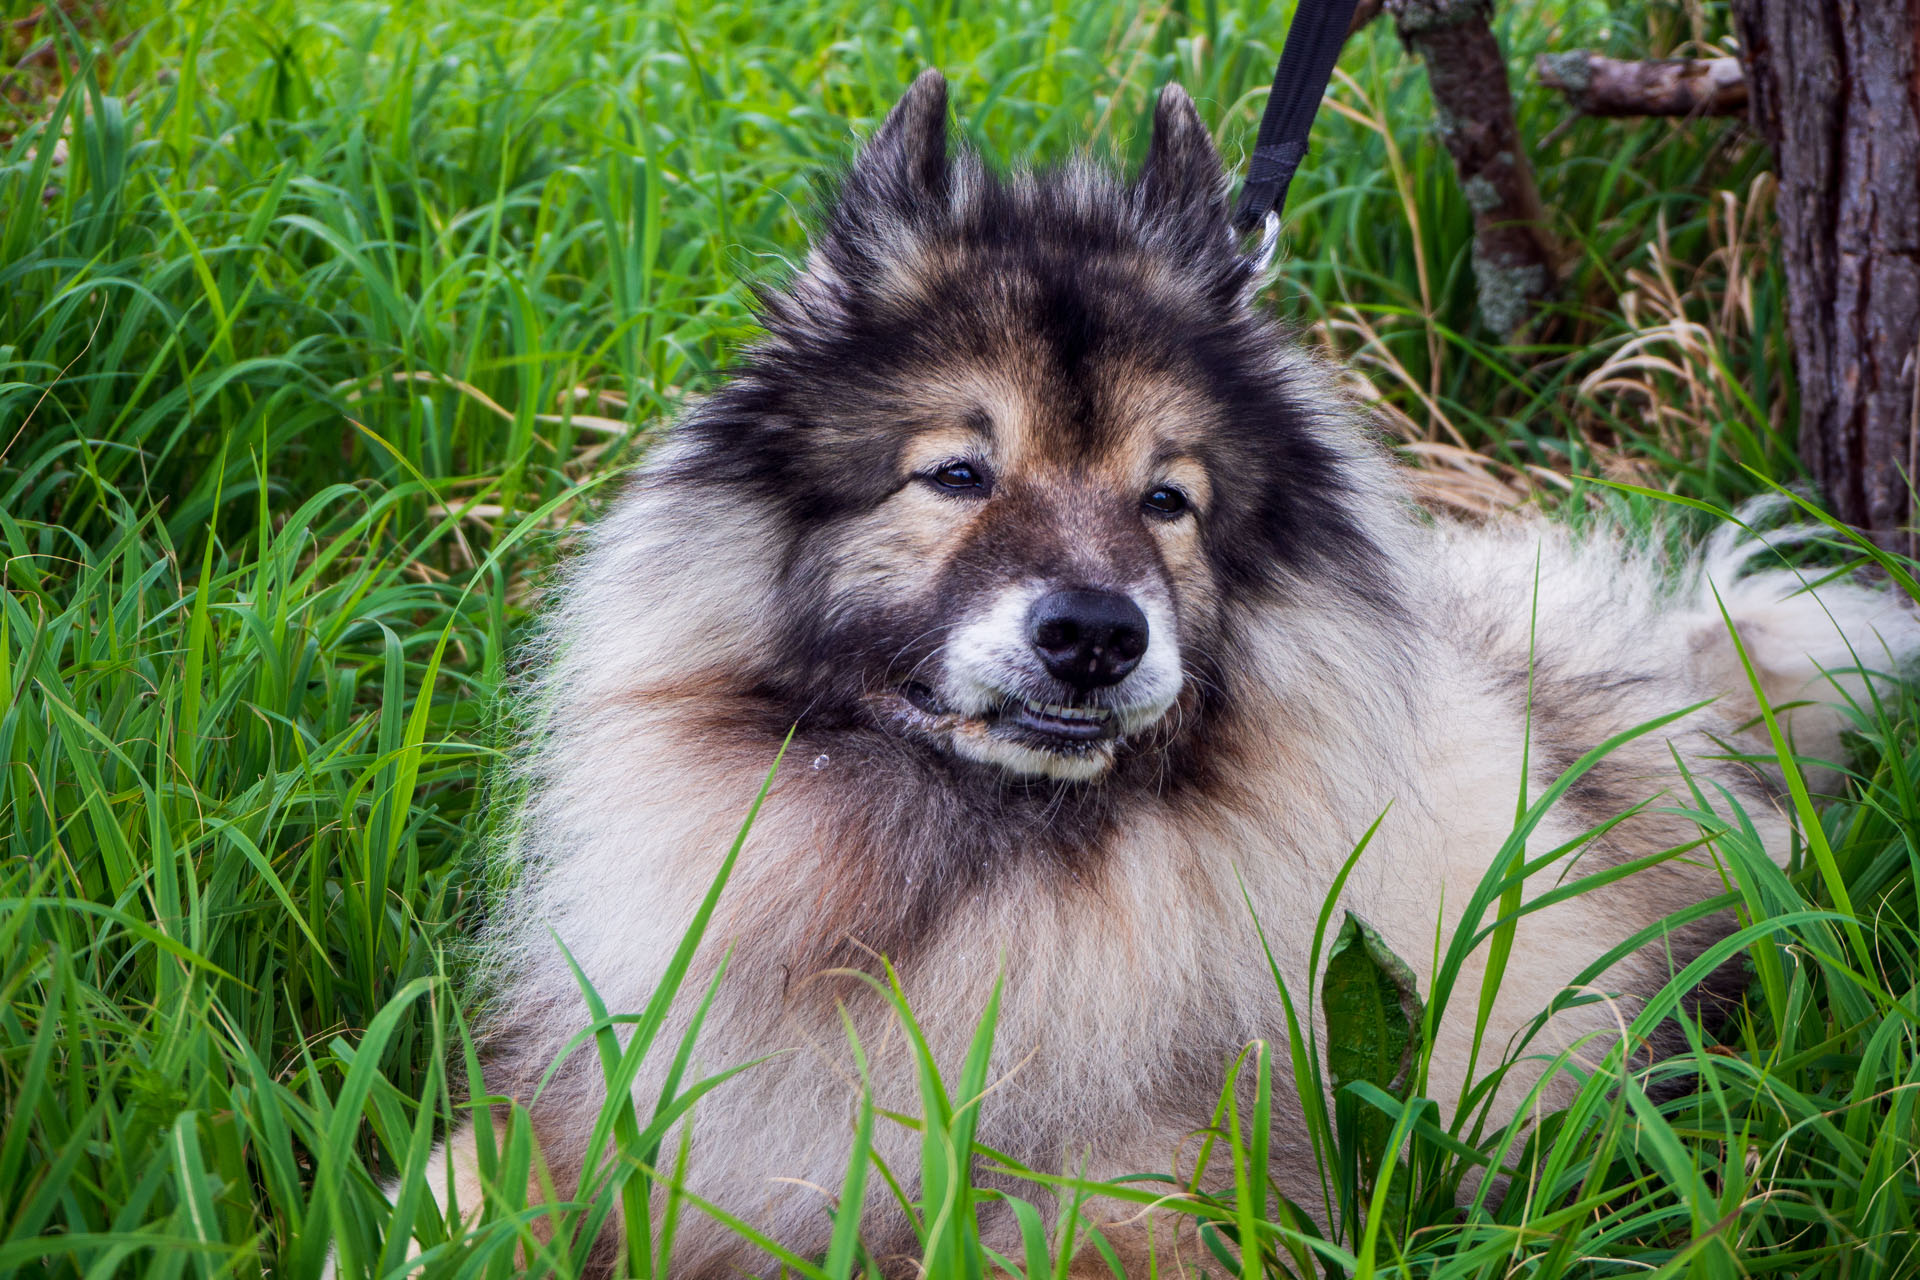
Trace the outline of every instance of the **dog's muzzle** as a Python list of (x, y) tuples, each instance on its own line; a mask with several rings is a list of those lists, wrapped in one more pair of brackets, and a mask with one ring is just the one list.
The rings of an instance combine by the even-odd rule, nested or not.
[(1109, 768), (1123, 739), (1158, 722), (1177, 699), (1182, 680), (1170, 608), (1156, 593), (1137, 596), (1118, 590), (1075, 584), (1032, 583), (1008, 588), (973, 620), (955, 631), (940, 655), (938, 679), (916, 679), (898, 688), (895, 705), (909, 728), (937, 739), (957, 754), (1017, 774), (1079, 780), (1097, 778)]

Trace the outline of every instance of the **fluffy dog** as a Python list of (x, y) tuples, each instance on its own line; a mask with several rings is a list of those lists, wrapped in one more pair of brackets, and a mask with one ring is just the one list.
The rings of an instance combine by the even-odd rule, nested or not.
[[(1717, 594), (1806, 755), (1837, 759), (1845, 698), (1920, 651), (1920, 629), (1900, 601), (1854, 581), (1809, 591), (1789, 569), (1746, 570), (1760, 546), (1723, 542), (1675, 575), (1617, 537), (1574, 539), (1540, 521), (1463, 528), (1422, 516), (1321, 365), (1253, 305), (1257, 269), (1230, 228), (1222, 161), (1185, 93), (1162, 93), (1143, 170), (1129, 182), (1087, 163), (1005, 177), (948, 143), (945, 82), (922, 75), (857, 157), (802, 269), (762, 300), (765, 333), (724, 387), (692, 409), (594, 531), (553, 608), (514, 877), (484, 940), (494, 980), (485, 1040), (489, 1088), (524, 1102), (561, 1183), (584, 1161), (603, 1086), (590, 1050), (541, 1081), (587, 1014), (557, 936), (614, 1012), (645, 1006), (790, 727), (794, 740), (664, 1031), (671, 1044), (724, 954), (732, 958), (697, 1044), (708, 1069), (794, 1048), (715, 1090), (694, 1111), (686, 1186), (805, 1254), (826, 1247), (827, 1196), (844, 1175), (854, 1094), (837, 1001), (864, 1027), (879, 1103), (917, 1112), (911, 1064), (855, 970), (891, 959), (940, 1059), (954, 1070), (997, 976), (1005, 991), (980, 1140), (1037, 1166), (1105, 1176), (1169, 1169), (1184, 1140), (1208, 1124), (1230, 1063), (1252, 1039), (1285, 1040), (1280, 999), (1252, 923), (1257, 913), (1292, 991), (1305, 992), (1313, 918), (1357, 840), (1386, 813), (1342, 896), (1429, 983), (1432, 958), (1512, 828), (1515, 806), (1608, 736), (1701, 701), (1709, 704), (1616, 750), (1564, 797), (1532, 839), (1538, 852), (1650, 801), (1580, 853), (1580, 874), (1698, 840), (1680, 770), (1744, 808), (1776, 858), (1789, 846), (1774, 777), (1733, 761), (1728, 747), (1767, 751)], [(1697, 851), (1524, 918), (1485, 1035), (1495, 1058), (1580, 971), (1628, 935), (1724, 888), (1711, 858)], [(1600, 981), (1610, 999), (1558, 1013), (1529, 1050), (1556, 1050), (1614, 1027), (1725, 927), (1697, 923), (1614, 965)], [(674, 1274), (718, 1277), (771, 1265), (734, 1232), (691, 1210), (681, 1221)], [(1298, 1203), (1319, 1207), (1322, 1189), (1297, 1111), (1281, 1110), (1273, 1133), (1274, 1179)], [(1458, 1099), (1469, 1070), (1472, 1016), (1442, 1021), (1428, 1093)], [(906, 1222), (875, 1207), (865, 1238), (883, 1256), (913, 1248)], [(462, 1206), (480, 1202), (469, 1138), (448, 1147)], [(1492, 1119), (1508, 1118), (1540, 1073), (1521, 1064), (1498, 1094)], [(915, 1137), (883, 1123), (879, 1149), (905, 1174)], [(667, 1054), (633, 1089), (650, 1110)]]

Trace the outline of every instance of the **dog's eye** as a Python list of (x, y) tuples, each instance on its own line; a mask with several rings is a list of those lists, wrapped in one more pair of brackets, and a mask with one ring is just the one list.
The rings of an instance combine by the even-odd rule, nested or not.
[(988, 481), (984, 471), (973, 464), (963, 461), (950, 461), (925, 474), (925, 478), (940, 488), (965, 496), (984, 496), (988, 488)]
[(1159, 485), (1149, 490), (1142, 500), (1143, 507), (1150, 513), (1165, 518), (1170, 518), (1183, 514), (1188, 508), (1187, 498), (1179, 489), (1166, 485)]

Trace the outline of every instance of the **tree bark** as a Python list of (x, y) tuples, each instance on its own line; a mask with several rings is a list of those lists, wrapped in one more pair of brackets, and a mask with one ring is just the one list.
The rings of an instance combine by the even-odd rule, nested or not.
[(1384, 0), (1358, 0), (1349, 25), (1346, 37), (1350, 39), (1380, 15), (1384, 6)]
[(1734, 115), (1747, 113), (1749, 96), (1743, 71), (1738, 58), (1621, 60), (1582, 50), (1542, 55), (1536, 60), (1536, 75), (1542, 84), (1561, 91), (1578, 111), (1588, 115), (1612, 117)]
[(1914, 0), (1733, 0), (1757, 127), (1773, 148), (1779, 181), (1778, 211), (1789, 294), (1789, 320), (1801, 403), (1800, 452), (1834, 513), (1866, 531), (1882, 546), (1911, 555), (1919, 553), (1910, 488), (1920, 444), (1920, 167), (1920, 5)]
[(1481, 318), (1494, 331), (1509, 335), (1523, 325), (1535, 303), (1551, 295), (1554, 284), (1553, 256), (1545, 215), (1517, 129), (1504, 55), (1488, 23), (1489, 0), (1384, 0), (1404, 43), (1421, 57), (1426, 66), (1442, 137), (1455, 163), (1458, 178), (1475, 216), (1473, 259)]

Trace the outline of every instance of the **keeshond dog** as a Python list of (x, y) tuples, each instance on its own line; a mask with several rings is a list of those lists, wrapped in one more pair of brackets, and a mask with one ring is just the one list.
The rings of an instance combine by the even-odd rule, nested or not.
[[(1380, 823), (1339, 897), (1429, 984), (1437, 955), (1529, 800), (1596, 744), (1676, 710), (1689, 714), (1618, 746), (1563, 794), (1528, 846), (1580, 850), (1527, 884), (1527, 896), (1669, 849), (1677, 856), (1520, 918), (1475, 1073), (1524, 1044), (1489, 1113), (1504, 1124), (1532, 1091), (1548, 1107), (1574, 1087), (1538, 1064), (1560, 1050), (1596, 1065), (1636, 1010), (1729, 925), (1698, 920), (1621, 959), (1528, 1041), (1534, 1019), (1619, 941), (1725, 889), (1729, 871), (1689, 809), (1738, 806), (1776, 861), (1791, 843), (1777, 774), (1742, 757), (1773, 757), (1729, 622), (1804, 757), (1839, 761), (1846, 702), (1920, 652), (1920, 627), (1902, 600), (1853, 579), (1808, 585), (1757, 541), (1721, 538), (1676, 570), (1630, 539), (1519, 518), (1468, 527), (1424, 515), (1323, 364), (1255, 304), (1259, 265), (1230, 225), (1226, 171), (1192, 103), (1177, 87), (1159, 96), (1144, 166), (1128, 181), (1089, 161), (1006, 176), (948, 140), (946, 83), (931, 71), (917, 81), (854, 160), (801, 268), (761, 299), (765, 333), (722, 387), (691, 408), (593, 530), (551, 607), (512, 878), (485, 931), (487, 1087), (524, 1104), (563, 1195), (583, 1163), (605, 1088), (590, 1045), (546, 1077), (589, 1018), (565, 949), (613, 1013), (646, 1006), (790, 729), (793, 739), (662, 1033), (674, 1044), (720, 964), (728, 966), (695, 1043), (707, 1071), (774, 1055), (703, 1097), (692, 1113), (684, 1186), (805, 1256), (825, 1250), (858, 1091), (840, 1008), (861, 1031), (878, 1105), (919, 1114), (912, 1059), (863, 974), (890, 960), (937, 1058), (955, 1073), (996, 981), (1004, 985), (979, 1141), (1037, 1168), (1100, 1178), (1168, 1171), (1212, 1119), (1232, 1062), (1254, 1039), (1284, 1046), (1287, 1020), (1255, 919), (1291, 992), (1304, 994), (1317, 912), (1358, 841)], [(676, 1277), (769, 1273), (774, 1264), (738, 1233), (689, 1208), (677, 1225)], [(1272, 1176), (1281, 1191), (1316, 1214), (1326, 1206), (1298, 1106), (1275, 1108)], [(1440, 1020), (1425, 1091), (1448, 1105), (1467, 1084), (1476, 1018), (1471, 1007)], [(467, 1212), (481, 1200), (470, 1132), (458, 1133), (437, 1173)], [(863, 1238), (881, 1258), (912, 1253), (909, 1222), (874, 1195)], [(911, 1191), (918, 1136), (882, 1121), (876, 1145)], [(1147, 1249), (1153, 1216), (1107, 1223), (1107, 1238), (1130, 1265)], [(649, 1115), (671, 1055), (660, 1051), (632, 1088)], [(1478, 997), (1484, 946), (1456, 986)], [(1296, 1097), (1282, 1048), (1274, 1098)]]

